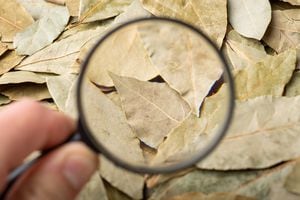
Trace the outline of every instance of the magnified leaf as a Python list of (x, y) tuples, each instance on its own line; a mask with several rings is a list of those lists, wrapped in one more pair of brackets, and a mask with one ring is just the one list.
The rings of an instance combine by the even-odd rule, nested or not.
[(43, 17), (25, 29), (21, 32), (17, 33), (14, 39), (14, 45), (18, 54), (23, 55), (31, 55), (39, 50), (52, 43), (59, 35), (63, 31), (69, 20), (69, 15), (68, 11), (66, 7), (52, 4), (53, 6), (49, 9), (47, 13), (43, 13)]
[(227, 34), (224, 45), (226, 52), (231, 64), (234, 69), (241, 69), (246, 67), (250, 65), (254, 65), (255, 63), (263, 61), (267, 55), (263, 45), (260, 42), (253, 39), (246, 38), (240, 35), (239, 35), (236, 31), (232, 30)]
[(32, 24), (34, 21), (33, 19), (27, 11), (15, 0), (8, 0), (10, 1), (5, 0), (1, 0), (0, 3), (1, 7), (0, 8), (0, 27), (1, 41), (6, 42), (11, 42), (16, 34), (17, 33), (21, 31), (25, 28)]
[(300, 95), (300, 72), (298, 71), (294, 73), (292, 78), (288, 85), (286, 87), (285, 95), (288, 96), (295, 96)]
[(219, 58), (217, 52), (200, 36), (191, 31), (176, 25), (163, 26), (159, 27), (155, 25), (148, 24), (139, 28), (139, 30), (143, 41), (148, 53), (151, 57), (151, 60), (162, 78), (169, 84), (169, 86), (179, 92), (182, 97), (188, 102), (194, 114), (199, 115), (199, 110), (200, 106), (214, 84), (221, 76), (223, 72), (223, 64)]
[(137, 27), (130, 26), (129, 28), (120, 31), (110, 36), (108, 40), (103, 43), (96, 51), (89, 63), (89, 67), (88, 74), (90, 80), (99, 85), (106, 86), (113, 86), (113, 82), (110, 77), (108, 73), (109, 71), (121, 76), (126, 76), (135, 78), (146, 81), (156, 77), (158, 73), (150, 59), (149, 55), (144, 46), (139, 32)]
[(79, 11), (80, 9), (79, 20), (80, 22), (85, 23), (100, 20), (107, 19), (118, 15), (122, 12), (123, 12), (126, 7), (133, 1), (131, 0), (84, 0), (80, 0), (80, 6)]
[[(277, 98), (269, 96), (263, 96), (257, 98), (248, 100), (241, 102), (237, 102), (233, 122), (228, 132), (226, 137), (212, 154), (207, 158), (198, 164), (197, 166), (203, 169), (218, 169), (222, 170), (235, 169), (264, 168), (272, 166), (280, 162), (296, 158), (300, 156), (300, 151), (299, 147), (300, 143), (299, 131), (300, 127), (300, 116), (295, 108), (300, 105), (300, 96), (290, 98), (284, 97)], [(256, 148), (258, 146), (261, 148)]]
[(65, 75), (49, 77), (47, 79), (47, 86), (50, 93), (54, 101), (58, 107), (60, 111), (65, 111), (66, 100), (67, 100), (70, 89), (74, 81), (75, 81), (76, 75), (68, 74)]
[(24, 57), (25, 56), (21, 56), (17, 55), (15, 51), (7, 51), (1, 56), (0, 63), (0, 75), (1, 75), (9, 71), (19, 64), (22, 61)]
[(254, 97), (266, 95), (281, 96), (283, 92), (285, 86), (289, 81), (295, 69), (296, 59), (296, 50), (288, 50), (278, 55), (266, 57), (262, 62), (259, 62), (252, 66), (249, 66), (243, 69), (236, 72), (234, 76), (235, 83), (236, 87), (236, 97), (241, 100), (245, 100)]
[(28, 83), (24, 83), (20, 85), (14, 85), (10, 86), (5, 89), (0, 91), (0, 93), (8, 97), (9, 97), (10, 100), (19, 100), (25, 97), (30, 98), (35, 100), (39, 100), (50, 99), (51, 97), (47, 88), (46, 84), (40, 84)]
[(39, 72), (53, 73), (57, 74), (74, 73), (78, 73), (78, 69), (72, 68), (73, 64), (75, 63), (79, 53), (81, 47), (88, 41), (92, 38), (97, 36), (104, 30), (100, 28), (100, 29), (91, 30), (83, 31), (79, 33), (56, 42), (31, 56), (27, 58), (19, 65), (18, 65), (17, 69), (21, 70)]
[(145, 9), (149, 10), (153, 14), (156, 16), (163, 16), (167, 17), (174, 18), (185, 21), (194, 25), (203, 30), (217, 45), (219, 48), (222, 44), (222, 42), (226, 32), (227, 22), (227, 5), (226, 1), (222, 0), (189, 0), (185, 1), (171, 0), (166, 1), (164, 0), (142, 0), (142, 3)]
[(249, 0), (238, 0), (240, 1), (233, 0), (229, 0), (228, 3), (229, 21), (233, 28), (242, 35), (246, 37), (253, 38), (260, 40), (263, 36), (271, 20), (271, 6), (269, 0), (259, 0), (255, 1)]
[(114, 82), (115, 87), (120, 95), (122, 106), (125, 111), (128, 122), (142, 141), (151, 147), (156, 148), (162, 141), (164, 137), (168, 135), (171, 130), (177, 126), (187, 117), (190, 112), (190, 109), (187, 103), (182, 99), (178, 93), (170, 88), (164, 83), (157, 83), (145, 82), (132, 78), (118, 76), (112, 73), (109, 73)]

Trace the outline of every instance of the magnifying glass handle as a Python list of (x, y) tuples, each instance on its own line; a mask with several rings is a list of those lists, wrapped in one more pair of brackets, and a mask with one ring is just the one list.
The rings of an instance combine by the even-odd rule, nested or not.
[(26, 171), (32, 166), (39, 160), (43, 157), (49, 153), (53, 150), (69, 142), (76, 141), (81, 141), (81, 135), (78, 133), (76, 133), (72, 135), (66, 140), (62, 143), (53, 147), (42, 152), (41, 155), (30, 161), (23, 164), (19, 166), (15, 169), (9, 174), (6, 183), (7, 183), (2, 193), (0, 193), (0, 200), (5, 200), (6, 197), (8, 193), (14, 184), (22, 174)]

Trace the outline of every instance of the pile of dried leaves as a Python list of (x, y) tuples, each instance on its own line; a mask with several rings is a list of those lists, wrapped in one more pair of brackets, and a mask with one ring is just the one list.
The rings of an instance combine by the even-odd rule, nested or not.
[[(287, 200), (300, 199), (300, 111), (300, 39), (300, 0), (271, 1), (263, 0), (120, 0), (0, 0), (0, 105), (4, 106), (25, 96), (38, 100), (50, 107), (76, 117), (76, 110), (74, 100), (76, 81), (80, 69), (80, 65), (92, 44), (108, 30), (125, 21), (139, 17), (162, 16), (176, 18), (190, 23), (202, 29), (216, 44), (225, 55), (232, 70), (236, 86), (236, 109), (234, 119), (226, 137), (214, 153), (193, 168), (173, 174), (146, 177), (117, 168), (102, 156), (99, 170), (77, 199), (101, 199), (105, 200), (124, 199), (140, 199), (144, 198), (156, 200), (163, 199), (169, 200), (198, 199), (210, 200), (219, 199), (246, 199)], [(87, 85), (87, 91), (94, 97), (88, 106), (94, 106), (96, 98), (109, 108), (101, 110), (104, 114), (97, 119), (105, 119), (105, 112), (128, 121), (131, 127), (116, 127), (125, 132), (136, 133), (140, 139), (150, 146), (157, 148), (164, 136), (155, 139), (138, 131), (141, 123), (136, 126), (132, 125), (142, 116), (141, 112), (129, 118), (119, 114), (120, 104), (128, 114), (133, 108), (130, 102), (138, 100), (123, 85), (135, 88), (160, 88), (162, 92), (160, 98), (176, 99), (176, 104), (186, 108), (178, 123), (169, 127), (169, 131), (191, 126), (197, 110), (205, 98), (204, 114), (215, 124), (219, 118), (211, 114), (222, 108), (220, 99), (226, 86), (224, 83), (216, 94), (206, 98), (209, 87), (202, 98), (196, 98), (201, 102), (195, 102), (193, 98), (202, 96), (194, 91), (179, 91), (177, 84), (184, 84), (184, 80), (178, 82), (166, 71), (158, 73), (150, 70), (141, 77), (136, 77), (137, 71), (130, 71), (126, 74), (122, 74), (116, 69), (114, 73), (100, 79), (92, 81), (108, 87), (115, 87), (119, 93), (109, 91), (105, 96), (94, 84)], [(127, 35), (116, 38), (134, 49), (126, 54), (136, 66), (152, 67), (157, 58), (152, 55), (143, 60), (133, 59), (143, 52), (138, 39), (126, 44)], [(166, 159), (170, 150), (179, 151), (187, 145), (177, 138), (168, 137), (165, 145), (158, 149), (156, 156), (160, 159)], [(159, 124), (152, 124), (143, 119), (143, 129), (147, 128), (148, 132), (159, 133)], [(147, 82), (159, 74), (167, 83), (159, 83)], [(143, 159), (141, 152), (136, 152), (136, 159)], [(120, 48), (119, 53), (125, 50), (116, 43), (113, 48)], [(187, 95), (182, 98), (178, 99), (178, 93)], [(219, 73), (212, 82), (221, 78)], [(130, 145), (138, 145), (132, 139)], [(148, 90), (141, 90), (146, 94)]]

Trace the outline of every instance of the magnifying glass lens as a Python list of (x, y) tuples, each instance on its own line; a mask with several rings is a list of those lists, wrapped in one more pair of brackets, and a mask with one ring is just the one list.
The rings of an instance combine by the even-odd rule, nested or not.
[(79, 83), (79, 103), (80, 117), (86, 132), (95, 140), (101, 152), (117, 164), (127, 167), (133, 171), (156, 172), (168, 172), (180, 169), (191, 165), (205, 157), (216, 145), (224, 135), (228, 126), (232, 111), (233, 93), (229, 70), (218, 50), (206, 36), (197, 30), (183, 23), (165, 19), (144, 19), (129, 23), (118, 28), (102, 38), (91, 51), (84, 65)]

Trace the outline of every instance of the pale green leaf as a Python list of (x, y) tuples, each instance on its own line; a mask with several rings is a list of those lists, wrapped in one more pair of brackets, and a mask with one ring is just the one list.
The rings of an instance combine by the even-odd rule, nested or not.
[(47, 80), (47, 86), (50, 93), (59, 110), (64, 112), (67, 109), (65, 108), (67, 97), (68, 99), (69, 92), (72, 85), (76, 78), (76, 75), (68, 74), (65, 75), (49, 77), (45, 80)]
[(255, 1), (251, 0), (229, 0), (228, 5), (229, 21), (235, 30), (245, 37), (254, 38), (258, 40), (262, 39), (267, 28), (271, 20), (271, 6), (269, 0), (257, 0)]
[(234, 73), (234, 77), (236, 89), (236, 97), (241, 100), (245, 100), (247, 99), (265, 95), (281, 96), (283, 94), (284, 88), (291, 78), (296, 66), (296, 50), (288, 50), (278, 55), (272, 56), (268, 56), (261, 62), (259, 62), (252, 66), (249, 66)]
[(30, 26), (25, 29), (21, 32), (17, 33), (14, 39), (14, 46), (18, 54), (23, 55), (31, 55), (50, 44), (59, 36), (64, 29), (67, 24), (69, 20), (69, 15), (68, 11), (66, 7), (57, 5), (53, 5), (53, 7), (48, 9), (50, 10), (46, 13), (42, 13), (44, 14), (42, 18), (35, 22)]

